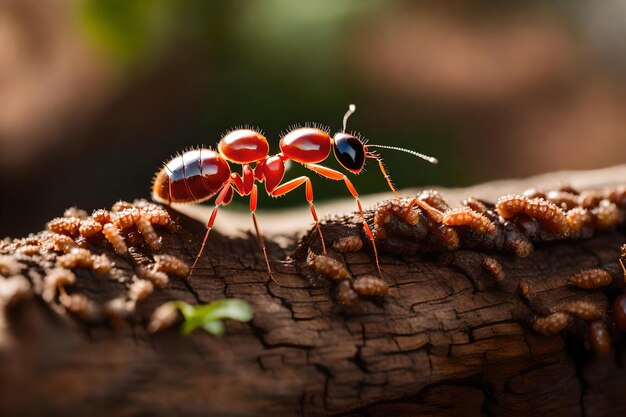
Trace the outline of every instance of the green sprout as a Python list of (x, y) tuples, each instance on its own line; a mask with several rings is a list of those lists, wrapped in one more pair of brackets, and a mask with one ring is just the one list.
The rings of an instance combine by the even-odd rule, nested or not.
[(222, 319), (230, 319), (242, 322), (247, 322), (251, 320), (253, 316), (253, 312), (251, 306), (245, 301), (240, 299), (233, 298), (217, 300), (205, 305), (191, 305), (182, 301), (174, 301), (170, 304), (182, 313), (184, 318), (184, 322), (181, 327), (181, 334), (188, 335), (196, 329), (200, 328), (215, 336), (219, 336), (223, 334), (225, 329)]

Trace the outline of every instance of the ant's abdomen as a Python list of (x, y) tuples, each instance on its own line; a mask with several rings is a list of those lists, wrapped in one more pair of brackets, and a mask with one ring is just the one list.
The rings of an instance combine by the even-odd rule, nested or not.
[(194, 149), (186, 152), (170, 160), (155, 176), (152, 191), (152, 196), (155, 201), (165, 203), (175, 202), (179, 203), (194, 202), (201, 202), (213, 196), (228, 182), (230, 175), (230, 168), (227, 161), (217, 152), (207, 149)]
[(325, 160), (329, 155), (331, 148), (331, 139), (328, 133), (322, 130), (315, 128), (305, 128), (307, 127), (293, 130), (285, 135), (280, 142), (280, 148), (283, 154), (288, 158), (300, 163), (316, 163)]

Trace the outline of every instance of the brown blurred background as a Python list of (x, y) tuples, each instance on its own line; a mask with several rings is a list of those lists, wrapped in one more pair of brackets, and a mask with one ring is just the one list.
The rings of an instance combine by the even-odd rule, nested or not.
[[(115, 200), (149, 196), (150, 180), (160, 164), (176, 151), (197, 144), (215, 145), (224, 131), (237, 124), (260, 125), (276, 151), (280, 132), (296, 122), (317, 121), (337, 129), (349, 102), (358, 106), (349, 126), (374, 142), (409, 147), (438, 157), (442, 163), (433, 167), (406, 154), (387, 152), (383, 154), (399, 188), (435, 184), (455, 187), (495, 178), (524, 176), (545, 171), (595, 168), (624, 162), (626, 144), (626, 4), (623, 0), (542, 2), (452, 1), (442, 3), (396, 0), (249, 0), (245, 1), (93, 0), (1, 0), (0, 5), (0, 236), (27, 234), (73, 204), (90, 210), (111, 205)], [(362, 193), (385, 190), (386, 185), (374, 166), (354, 181)], [(346, 196), (342, 185), (315, 178), (316, 199)], [(303, 204), (303, 191), (274, 202), (264, 197), (261, 208)], [(302, 170), (295, 166), (287, 175), (301, 175)]]

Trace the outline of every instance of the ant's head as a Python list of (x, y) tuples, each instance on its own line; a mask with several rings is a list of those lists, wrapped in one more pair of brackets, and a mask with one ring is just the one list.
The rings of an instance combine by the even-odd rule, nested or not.
[(338, 162), (346, 169), (353, 173), (357, 174), (361, 172), (364, 166), (367, 154), (367, 150), (362, 140), (355, 136), (346, 132), (347, 119), (353, 114), (356, 109), (355, 105), (351, 104), (343, 119), (343, 127), (342, 131), (335, 134), (333, 138), (333, 148), (334, 154)]
[(336, 133), (333, 138), (333, 151), (338, 162), (347, 170), (355, 174), (359, 174), (362, 170), (365, 164), (367, 158), (379, 159), (378, 155), (370, 150), (370, 148), (382, 148), (402, 151), (419, 157), (431, 163), (435, 164), (439, 161), (435, 158), (407, 149), (391, 146), (366, 144), (359, 138), (351, 134), (346, 132), (347, 120), (356, 111), (356, 106), (351, 104), (343, 119), (343, 128), (341, 132)]

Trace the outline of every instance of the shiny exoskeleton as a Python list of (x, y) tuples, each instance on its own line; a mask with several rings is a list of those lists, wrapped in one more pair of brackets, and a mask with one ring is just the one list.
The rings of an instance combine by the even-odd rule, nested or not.
[[(177, 203), (202, 202), (216, 195), (215, 205), (207, 224), (207, 231), (192, 269), (199, 260), (216, 217), (219, 207), (226, 205), (231, 201), (235, 192), (242, 196), (250, 196), (250, 209), (257, 236), (263, 251), (268, 271), (272, 278), (271, 269), (263, 239), (260, 233), (255, 213), (257, 206), (257, 182), (264, 182), (266, 192), (273, 197), (279, 197), (294, 190), (304, 184), (306, 197), (312, 216), (315, 221), (324, 253), (326, 249), (322, 232), (313, 202), (313, 187), (309, 177), (303, 176), (284, 182), (285, 163), (289, 160), (302, 164), (306, 168), (328, 179), (344, 182), (347, 188), (356, 201), (365, 231), (372, 244), (378, 272), (382, 275), (378, 259), (378, 255), (372, 232), (365, 221), (358, 193), (349, 178), (344, 173), (318, 164), (328, 158), (332, 150), (339, 163), (351, 173), (360, 174), (367, 159), (376, 159), (384, 177), (396, 197), (397, 193), (391, 182), (380, 156), (370, 149), (376, 147), (405, 151), (434, 163), (436, 159), (404, 149), (379, 145), (366, 145), (356, 136), (346, 132), (347, 119), (356, 110), (352, 104), (343, 119), (343, 130), (332, 137), (326, 131), (312, 127), (303, 127), (292, 130), (280, 139), (280, 153), (270, 156), (268, 142), (261, 133), (250, 129), (237, 129), (227, 134), (220, 140), (217, 151), (203, 148), (190, 150), (173, 158), (157, 173), (153, 184), (152, 195), (155, 201), (168, 204)], [(242, 173), (231, 172), (229, 162), (242, 165)]]

